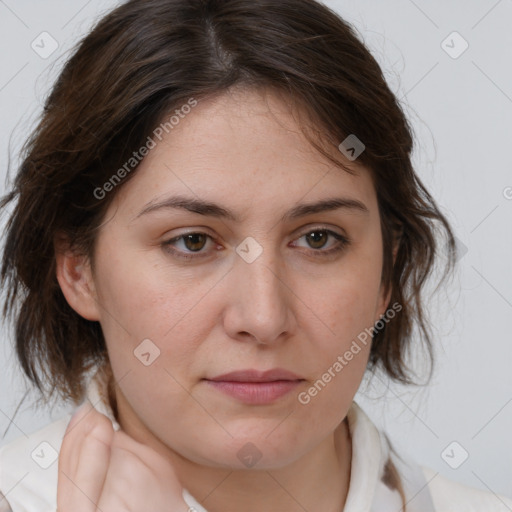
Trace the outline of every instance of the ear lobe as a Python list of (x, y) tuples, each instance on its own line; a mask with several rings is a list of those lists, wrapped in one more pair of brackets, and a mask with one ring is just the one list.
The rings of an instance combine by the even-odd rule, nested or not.
[(99, 321), (99, 310), (93, 278), (88, 258), (84, 255), (80, 255), (65, 247), (63, 242), (55, 242), (56, 266), (56, 276), (62, 291), (70, 307), (86, 320)]

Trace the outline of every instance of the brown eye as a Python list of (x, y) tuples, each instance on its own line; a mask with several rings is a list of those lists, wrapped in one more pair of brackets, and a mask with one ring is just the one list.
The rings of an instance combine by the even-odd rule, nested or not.
[(351, 242), (347, 237), (329, 229), (319, 228), (313, 228), (306, 232), (296, 240), (303, 242), (300, 244), (295, 241), (294, 246), (309, 249), (309, 253), (315, 256), (326, 257), (331, 257), (341, 252), (349, 246)]
[(325, 231), (316, 230), (318, 231), (313, 231), (306, 235), (305, 235), (309, 245), (313, 248), (318, 249), (323, 247), (326, 244), (329, 234)]
[(186, 248), (191, 251), (198, 251), (202, 249), (205, 245), (208, 237), (204, 234), (200, 233), (190, 233), (192, 234), (183, 235), (183, 240)]
[(188, 260), (211, 256), (211, 252), (208, 246), (213, 244), (213, 240), (211, 236), (205, 233), (199, 232), (189, 232), (162, 243), (162, 248), (168, 253), (179, 258)]

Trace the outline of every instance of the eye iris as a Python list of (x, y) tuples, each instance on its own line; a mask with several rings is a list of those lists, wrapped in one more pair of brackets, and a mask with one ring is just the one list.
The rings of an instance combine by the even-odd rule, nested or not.
[(320, 248), (324, 246), (326, 242), (327, 234), (325, 231), (313, 231), (307, 235), (309, 245), (314, 248)]
[(184, 236), (184, 242), (187, 248), (192, 251), (198, 251), (204, 247), (206, 240), (206, 235), (199, 233), (191, 233), (193, 234), (188, 234)]

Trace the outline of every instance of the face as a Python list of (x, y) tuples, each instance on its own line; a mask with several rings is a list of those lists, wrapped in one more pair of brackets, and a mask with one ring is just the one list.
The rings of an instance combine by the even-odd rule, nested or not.
[[(199, 103), (148, 153), (135, 174), (116, 194), (96, 242), (92, 290), (118, 387), (120, 410), (176, 454), (197, 463), (220, 467), (244, 468), (243, 454), (261, 456), (257, 468), (277, 468), (298, 459), (330, 436), (345, 417), (364, 374), (371, 342), (352, 344), (360, 333), (374, 325), (388, 305), (381, 289), (382, 243), (377, 197), (369, 171), (347, 160), (355, 174), (351, 175), (320, 155), (304, 138), (285, 101), (274, 93), (238, 90)], [(329, 207), (303, 208), (327, 200), (337, 200)], [(351, 359), (343, 356), (352, 347)]]

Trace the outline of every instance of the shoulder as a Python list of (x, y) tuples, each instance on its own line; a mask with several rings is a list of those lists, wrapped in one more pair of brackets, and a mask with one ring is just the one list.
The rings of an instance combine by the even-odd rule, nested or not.
[(428, 483), (428, 485), (436, 511), (449, 512), (508, 512), (512, 511), (512, 499), (491, 492), (471, 487), (452, 480), (427, 467), (421, 466), (424, 475)]
[(72, 414), (68, 414), (27, 436), (23, 436), (0, 448), (0, 496), (5, 495), (3, 502), (0, 498), (0, 512), (8, 511), (41, 512), (49, 512), (55, 510), (58, 472), (58, 456), (65, 431)]

